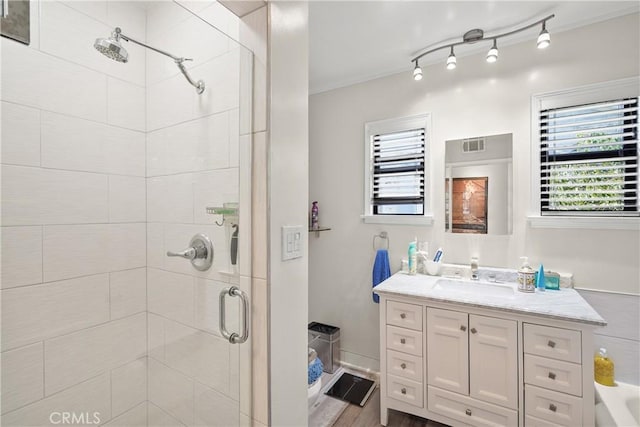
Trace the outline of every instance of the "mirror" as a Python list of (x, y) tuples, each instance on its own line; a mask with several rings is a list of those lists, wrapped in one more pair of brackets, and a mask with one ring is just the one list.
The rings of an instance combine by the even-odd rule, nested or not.
[(503, 235), (512, 233), (512, 189), (513, 185), (512, 166), (512, 133), (497, 135), (485, 136), (446, 141), (445, 166), (445, 231), (453, 233)]

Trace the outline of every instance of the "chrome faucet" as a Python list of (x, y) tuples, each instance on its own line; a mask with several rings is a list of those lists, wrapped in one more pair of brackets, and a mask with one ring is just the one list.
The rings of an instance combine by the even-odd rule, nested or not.
[(471, 271), (471, 280), (479, 280), (479, 276), (478, 271), (479, 267), (478, 266), (478, 259), (477, 257), (473, 257), (472, 256), (470, 265)]

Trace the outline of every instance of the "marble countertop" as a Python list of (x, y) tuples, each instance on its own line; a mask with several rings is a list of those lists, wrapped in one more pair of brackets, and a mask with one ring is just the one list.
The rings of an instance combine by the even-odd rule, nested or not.
[[(601, 326), (606, 326), (607, 322), (588, 304), (576, 290), (565, 288), (532, 293), (519, 292), (515, 284), (505, 283), (471, 282), (464, 280), (434, 276), (419, 275), (409, 275), (405, 273), (399, 272), (375, 287), (373, 292), (386, 296), (399, 296), (416, 297), (428, 300), (454, 303), (478, 307), (538, 316)], [(498, 292), (492, 292), (491, 287), (495, 287)], [(476, 283), (481, 284), (474, 289)]]

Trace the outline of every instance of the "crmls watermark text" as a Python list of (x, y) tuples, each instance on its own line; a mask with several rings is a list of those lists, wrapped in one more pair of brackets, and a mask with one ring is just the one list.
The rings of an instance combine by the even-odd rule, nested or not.
[(50, 423), (56, 425), (72, 425), (76, 424), (89, 425), (93, 424), (97, 425), (101, 423), (100, 414), (99, 412), (94, 412), (92, 413), (88, 412), (52, 412), (49, 417)]

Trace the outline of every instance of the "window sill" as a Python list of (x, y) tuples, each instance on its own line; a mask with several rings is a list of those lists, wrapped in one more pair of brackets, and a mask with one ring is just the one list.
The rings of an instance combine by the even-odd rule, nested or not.
[(640, 231), (640, 218), (636, 217), (575, 217), (569, 216), (563, 217), (541, 216), (528, 216), (528, 224), (533, 228), (560, 229), (594, 229), (617, 230), (631, 230)]
[(433, 225), (433, 216), (429, 215), (421, 216), (415, 216), (389, 215), (360, 215), (364, 223), (373, 224), (386, 224), (409, 225), (424, 225), (429, 226)]

